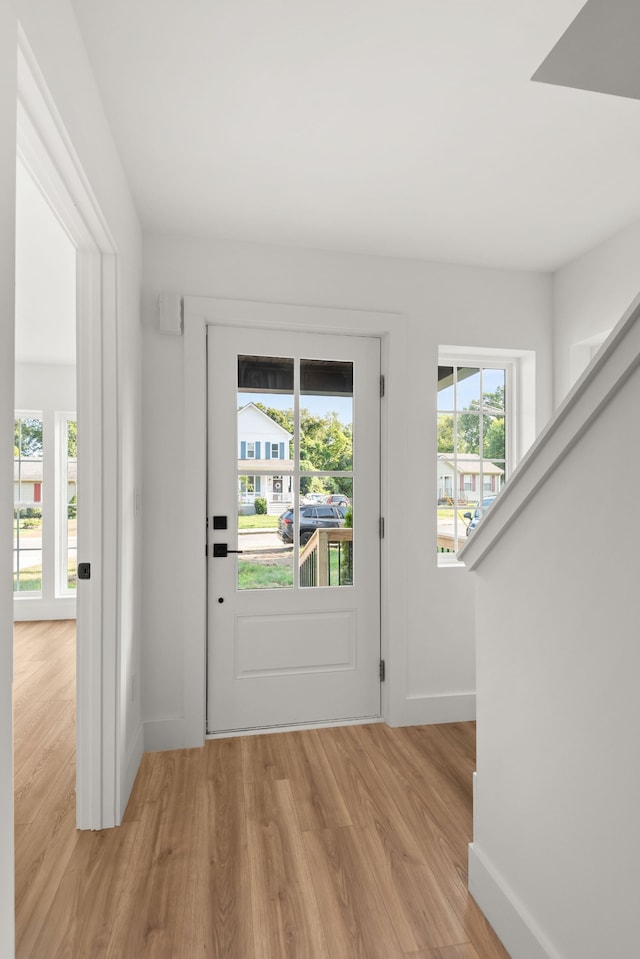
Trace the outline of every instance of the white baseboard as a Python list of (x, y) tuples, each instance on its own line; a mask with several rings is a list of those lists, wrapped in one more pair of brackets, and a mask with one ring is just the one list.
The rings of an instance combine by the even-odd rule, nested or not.
[(46, 601), (39, 599), (14, 598), (13, 608), (14, 612), (14, 622), (76, 619), (76, 601), (75, 597)]
[(476, 843), (470, 843), (469, 848), (469, 890), (510, 955), (514, 959), (564, 959), (548, 941), (528, 912), (491, 865)]
[[(471, 721), (475, 719), (476, 698), (474, 693), (406, 698), (389, 718), (383, 717), (382, 721), (391, 726), (423, 725)], [(144, 723), (144, 752), (161, 751), (187, 747), (185, 718), (181, 717), (149, 721)], [(370, 718), (370, 722), (381, 721), (376, 718)]]
[(472, 721), (476, 719), (476, 698), (475, 693), (461, 693), (429, 696), (414, 696), (405, 698), (402, 702), (391, 707), (389, 718), (384, 717), (390, 726), (424, 725)]
[(144, 726), (140, 722), (132, 742), (128, 750), (121, 793), (121, 798), (120, 821), (124, 814), (133, 786), (144, 750)]
[(172, 749), (186, 748), (186, 733), (184, 716), (171, 719), (167, 719), (144, 722), (144, 752), (164, 751)]

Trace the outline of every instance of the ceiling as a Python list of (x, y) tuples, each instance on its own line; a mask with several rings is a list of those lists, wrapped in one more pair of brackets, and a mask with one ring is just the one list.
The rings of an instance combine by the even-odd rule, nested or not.
[[(72, 0), (145, 230), (512, 268), (553, 270), (640, 217), (640, 102), (530, 79), (584, 6), (584, 0), (324, 0), (135, 0)], [(605, 6), (610, 19), (629, 0), (589, 0), (587, 7)]]

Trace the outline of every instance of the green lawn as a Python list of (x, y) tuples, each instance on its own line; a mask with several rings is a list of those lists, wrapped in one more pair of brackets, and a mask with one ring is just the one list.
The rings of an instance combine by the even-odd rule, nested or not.
[[(39, 565), (20, 570), (20, 577), (19, 585), (18, 587), (16, 573), (13, 574), (13, 586), (14, 592), (18, 591), (23, 592), (39, 592), (42, 588), (42, 567)], [(68, 589), (77, 589), (76, 574), (76, 566), (75, 562), (68, 563)]]
[(264, 514), (257, 514), (253, 515), (242, 515), (238, 516), (238, 529), (259, 529), (272, 528), (277, 529), (278, 525), (278, 517)]
[(291, 566), (284, 566), (280, 564), (263, 564), (240, 560), (238, 564), (238, 589), (253, 589), (268, 588), (289, 587), (293, 586), (293, 570)]
[[(293, 587), (293, 567), (286, 562), (253, 562), (246, 560), (238, 560), (238, 590), (289, 587)], [(329, 585), (338, 585), (340, 580), (339, 561), (340, 554), (338, 548), (331, 548), (329, 555)], [(345, 567), (343, 578), (348, 575)], [(349, 585), (348, 579), (343, 585)]]

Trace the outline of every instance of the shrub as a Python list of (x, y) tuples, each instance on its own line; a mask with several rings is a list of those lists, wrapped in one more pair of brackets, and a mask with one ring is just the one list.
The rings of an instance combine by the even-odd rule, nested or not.
[(267, 514), (267, 500), (263, 497), (256, 497), (254, 502), (256, 514)]

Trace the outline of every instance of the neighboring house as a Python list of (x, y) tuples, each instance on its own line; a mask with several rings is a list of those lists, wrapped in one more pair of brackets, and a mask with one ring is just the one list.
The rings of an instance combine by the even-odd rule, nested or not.
[(292, 435), (252, 403), (250, 403), (238, 411), (238, 495), (240, 503), (253, 503), (256, 497), (262, 497), (267, 500), (268, 507), (283, 508), (292, 503), (291, 475), (284, 475), (293, 468), (293, 461), (290, 457), (290, 443)]
[[(42, 503), (43, 471), (43, 459), (14, 459), (14, 503), (30, 506)], [(77, 461), (73, 459), (68, 459), (67, 503), (71, 502), (77, 491)]]
[(454, 460), (454, 456), (447, 454), (438, 454), (438, 503), (456, 498), (458, 502), (474, 501), (487, 494), (497, 494), (503, 487), (504, 470), (496, 464), (475, 454), (465, 454)]

